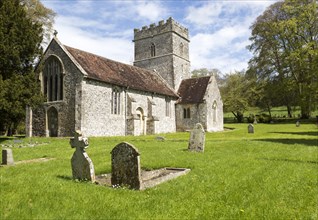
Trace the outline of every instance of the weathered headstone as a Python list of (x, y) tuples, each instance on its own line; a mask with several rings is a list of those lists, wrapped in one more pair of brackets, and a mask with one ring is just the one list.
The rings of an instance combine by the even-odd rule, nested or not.
[(71, 160), (72, 170), (72, 174), (74, 179), (85, 180), (90, 180), (95, 183), (95, 177), (94, 166), (91, 159), (89, 157), (85, 150), (88, 146), (88, 139), (84, 137), (82, 137), (82, 135), (81, 131), (76, 131), (75, 134), (74, 138), (70, 138), (70, 143), (72, 148), (76, 148), (76, 150), (73, 155)]
[(254, 133), (254, 126), (251, 124), (249, 124), (248, 127), (248, 133)]
[(296, 123), (296, 127), (300, 127), (300, 121), (297, 121)]
[(255, 116), (253, 124), (257, 124), (258, 123), (257, 120), (256, 116)]
[(111, 184), (114, 186), (127, 186), (130, 188), (139, 190), (141, 187), (141, 178), (140, 159), (140, 155), (137, 149), (132, 145), (126, 142), (122, 142), (114, 147), (111, 153), (112, 172), (111, 179)]
[(2, 165), (14, 165), (14, 161), (13, 156), (12, 149), (3, 149), (2, 152)]
[(188, 146), (188, 150), (200, 152), (202, 152), (204, 151), (205, 143), (205, 132), (202, 125), (199, 123), (198, 122), (195, 126), (195, 127), (191, 132)]

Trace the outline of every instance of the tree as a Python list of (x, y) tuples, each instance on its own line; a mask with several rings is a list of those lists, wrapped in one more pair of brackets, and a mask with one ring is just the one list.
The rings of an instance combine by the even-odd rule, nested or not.
[(200, 68), (201, 69), (196, 69), (191, 72), (191, 77), (193, 78), (206, 76), (210, 76), (214, 75), (217, 76), (221, 75), (221, 71), (215, 68), (214, 69)]
[[(297, 102), (301, 107), (302, 118), (309, 118), (313, 107), (313, 103), (317, 101), (318, 79), (318, 19), (317, 2), (312, 0), (287, 0), (283, 2), (278, 2), (270, 6), (255, 22), (251, 27), (252, 31), (252, 35), (250, 39), (252, 43), (249, 48), (254, 53), (254, 57), (249, 62), (249, 69), (252, 69), (258, 77), (267, 82), (273, 82), (275, 79), (282, 87), (282, 94), (286, 94), (297, 89)], [(286, 99), (288, 104), (291, 102)]]
[(228, 112), (232, 112), (235, 117), (239, 123), (243, 122), (244, 117), (243, 119), (244, 111), (248, 109), (249, 103), (249, 93), (247, 88), (249, 88), (249, 81), (247, 81), (245, 75), (243, 71), (239, 72), (237, 72), (230, 74), (225, 75), (225, 84), (220, 89), (223, 101), (224, 110)]
[(36, 22), (41, 25), (43, 30), (44, 44), (48, 44), (53, 33), (53, 30), (54, 18), (57, 14), (52, 10), (48, 8), (44, 7), (44, 5), (38, 0), (20, 0), (26, 11), (27, 15), (28, 18), (35, 22)]
[(214, 75), (218, 83), (218, 86), (221, 87), (224, 83), (224, 79), (222, 74), (221, 71), (216, 68), (211, 69), (203, 68), (199, 68), (201, 69), (196, 69), (191, 72), (191, 78), (195, 78), (199, 77), (210, 76)]
[(1, 117), (0, 122), (0, 128), (5, 128), (9, 131), (14, 130), (21, 121), (23, 121), (25, 114), (25, 107), (28, 105), (33, 107), (42, 102), (42, 99), (39, 82), (33, 71), (34, 67), (34, 61), (42, 55), (42, 49), (41, 45), (43, 33), (42, 25), (28, 16), (26, 12), (26, 9), (20, 1), (16, 0), (2, 0), (0, 3), (0, 81), (1, 88), (0, 97), (0, 113)]

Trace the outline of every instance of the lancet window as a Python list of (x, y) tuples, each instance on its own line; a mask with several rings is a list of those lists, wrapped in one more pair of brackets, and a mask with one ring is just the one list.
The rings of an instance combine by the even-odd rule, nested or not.
[(150, 48), (151, 50), (151, 57), (157, 56), (156, 55), (156, 48), (154, 43), (152, 43)]
[(113, 88), (112, 92), (111, 109), (111, 113), (114, 114), (120, 114), (121, 110), (121, 105), (120, 107), (121, 101), (121, 94), (120, 90), (116, 87), (114, 88)]

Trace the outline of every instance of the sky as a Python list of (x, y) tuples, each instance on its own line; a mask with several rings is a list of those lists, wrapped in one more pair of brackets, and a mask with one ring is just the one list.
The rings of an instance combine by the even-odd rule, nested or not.
[(134, 58), (133, 32), (134, 28), (140, 29), (144, 26), (154, 23), (158, 24), (159, 21), (166, 20), (171, 17), (176, 21), (189, 30), (190, 42), (189, 54), (190, 53), (191, 70), (202, 68), (212, 69), (217, 68), (224, 74), (242, 70), (247, 68), (249, 59), (252, 57), (252, 53), (245, 48), (251, 43), (249, 40), (251, 33), (250, 27), (259, 15), (263, 13), (265, 9), (276, 1), (274, 0), (220, 0), (216, 1), (164, 0), (145, 1), (141, 0), (118, 0), (114, 1), (106, 0), (40, 0), (46, 7), (51, 9), (57, 13), (55, 20), (54, 29), (58, 31), (57, 37), (62, 44), (93, 53), (110, 59), (129, 64), (133, 64)]

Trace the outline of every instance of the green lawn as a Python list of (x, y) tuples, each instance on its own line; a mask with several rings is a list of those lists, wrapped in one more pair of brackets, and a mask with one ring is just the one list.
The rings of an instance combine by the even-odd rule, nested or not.
[[(87, 151), (94, 164), (96, 174), (111, 173), (110, 152), (118, 142), (126, 141), (138, 148), (141, 155), (141, 165), (143, 169), (154, 169), (164, 167), (174, 167), (191, 168), (191, 173), (144, 191), (135, 191), (122, 188), (116, 189), (101, 186), (86, 182), (80, 182), (72, 180), (70, 160), (74, 151), (69, 144), (69, 138), (32, 138), (32, 142), (44, 143), (35, 147), (19, 148), (23, 143), (16, 143), (13, 149), (15, 161), (28, 160), (41, 157), (56, 158), (47, 162), (37, 162), (6, 167), (0, 167), (1, 186), (0, 191), (0, 219), (164, 219), (318, 219), (318, 159), (317, 126), (313, 124), (301, 124), (300, 128), (292, 124), (256, 124), (254, 134), (247, 134), (247, 124), (225, 124), (226, 127), (235, 129), (216, 133), (208, 133), (206, 137), (205, 153), (187, 152), (188, 133), (164, 134), (166, 141), (156, 141), (154, 136), (97, 138), (89, 138), (90, 146)], [(13, 140), (0, 138), (0, 145), (12, 144)], [(30, 139), (20, 139), (26, 144)]]

